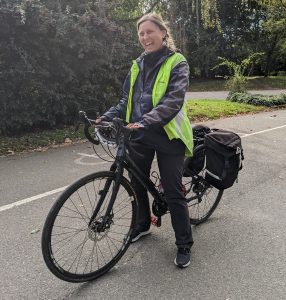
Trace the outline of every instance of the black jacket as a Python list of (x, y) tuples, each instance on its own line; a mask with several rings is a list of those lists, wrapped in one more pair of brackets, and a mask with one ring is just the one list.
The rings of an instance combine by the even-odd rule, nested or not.
[[(188, 85), (189, 75), (189, 68), (187, 62), (181, 62), (172, 70), (167, 90), (165, 95), (159, 102), (157, 106), (153, 108), (152, 99), (152, 90), (161, 65), (173, 52), (165, 47), (155, 52), (147, 54), (143, 53), (140, 57), (136, 59), (140, 69), (139, 73), (134, 86), (133, 91), (131, 119), (130, 123), (138, 122), (142, 123), (147, 130), (143, 133), (142, 131), (136, 134), (136, 140), (151, 146), (162, 144), (160, 148), (165, 149), (169, 140), (163, 128), (163, 126), (173, 119), (180, 110), (184, 102), (185, 93)], [(125, 118), (130, 86), (130, 71), (125, 80), (123, 87), (123, 96), (119, 103), (115, 106), (110, 108), (107, 112), (103, 114), (104, 119), (111, 120), (115, 117)]]

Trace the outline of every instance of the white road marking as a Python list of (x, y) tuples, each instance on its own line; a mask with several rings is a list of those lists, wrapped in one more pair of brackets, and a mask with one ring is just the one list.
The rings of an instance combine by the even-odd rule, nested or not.
[(10, 204), (6, 205), (0, 207), (0, 212), (3, 211), (8, 210), (15, 207), (31, 202), (48, 196), (64, 191), (68, 186), (65, 186), (54, 190), (43, 193), (35, 196), (24, 199)]
[[(66, 186), (50, 191), (31, 197), (25, 199), (6, 205), (0, 207), (0, 212), (3, 211), (8, 210), (15, 207), (34, 201), (51, 195), (61, 192), (67, 188), (67, 186)], [(241, 136), (242, 138), (254, 135), (259, 134), (270, 131), (286, 127), (286, 125), (281, 125), (283, 126), (280, 126), (264, 130), (248, 134)], [(95, 157), (97, 156), (88, 154), (82, 153), (77, 153), (83, 157), (88, 157), (97, 158)], [(98, 165), (100, 164), (104, 164), (108, 162), (96, 162), (98, 163), (93, 163)], [(153, 160), (156, 161), (156, 159)]]
[[(75, 163), (79, 165), (91, 165), (95, 166), (96, 165), (100, 165), (108, 163), (108, 161), (93, 162), (87, 161), (85, 160), (88, 159), (96, 159), (100, 158), (95, 154), (77, 153), (80, 157), (74, 160), (74, 164)], [(104, 158), (108, 157), (107, 160), (111, 159), (109, 155), (103, 155), (99, 157), (101, 157)]]
[(79, 165), (94, 165), (92, 166), (99, 165), (108, 163), (107, 161), (97, 162), (86, 162), (81, 160), (83, 160), (81, 156), (79, 159), (78, 157), (75, 161), (74, 159), (74, 163), (78, 164)]
[(97, 158), (96, 154), (92, 154), (80, 153), (76, 153), (79, 155), (87, 157)]
[(248, 134), (246, 134), (240, 137), (242, 138), (258, 134), (270, 131), (277, 129), (283, 128), (286, 127), (286, 125), (281, 125), (283, 126), (280, 126), (273, 128), (268, 129), (256, 132)]

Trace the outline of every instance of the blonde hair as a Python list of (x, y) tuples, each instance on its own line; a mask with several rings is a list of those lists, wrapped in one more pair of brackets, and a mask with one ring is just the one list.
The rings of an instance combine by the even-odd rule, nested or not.
[(141, 17), (137, 23), (137, 31), (139, 30), (139, 26), (144, 22), (146, 21), (150, 21), (157, 25), (160, 29), (162, 31), (166, 31), (166, 35), (163, 41), (164, 41), (165, 44), (167, 48), (168, 48), (172, 51), (176, 52), (177, 50), (169, 27), (166, 22), (162, 19), (161, 15), (154, 13), (148, 13)]

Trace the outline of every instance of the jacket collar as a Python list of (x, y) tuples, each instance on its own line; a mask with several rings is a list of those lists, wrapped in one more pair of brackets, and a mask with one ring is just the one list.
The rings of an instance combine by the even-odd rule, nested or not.
[(142, 53), (136, 60), (139, 66), (144, 61), (148, 64), (152, 65), (153, 66), (162, 64), (167, 58), (173, 54), (175, 53), (168, 48), (164, 46), (163, 48), (158, 50), (159, 51), (149, 53), (145, 52)]

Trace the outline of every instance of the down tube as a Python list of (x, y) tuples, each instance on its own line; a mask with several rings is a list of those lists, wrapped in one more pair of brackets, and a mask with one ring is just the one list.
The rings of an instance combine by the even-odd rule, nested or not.
[(137, 166), (130, 157), (126, 157), (126, 161), (124, 164), (124, 168), (142, 184), (150, 193), (153, 197), (157, 199), (161, 199), (160, 195), (153, 183)]

